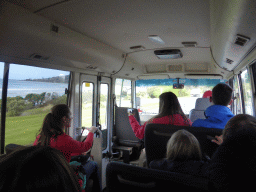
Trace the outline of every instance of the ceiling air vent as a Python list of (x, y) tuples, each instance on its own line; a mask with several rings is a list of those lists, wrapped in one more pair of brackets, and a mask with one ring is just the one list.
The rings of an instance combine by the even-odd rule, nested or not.
[(88, 65), (87, 64), (86, 69), (94, 70), (98, 68), (96, 66)]
[(237, 34), (234, 44), (241, 46), (245, 46), (245, 45), (250, 39), (250, 38)]
[(177, 59), (182, 57), (183, 56), (180, 50), (176, 49), (171, 49), (167, 50), (158, 50), (154, 51), (155, 55), (160, 59)]
[(226, 58), (226, 63), (231, 64), (234, 62), (233, 60)]
[(40, 55), (40, 54), (35, 53), (29, 56), (29, 57), (34, 59), (43, 60), (48, 60), (49, 58), (50, 57)]
[(197, 42), (182, 42), (183, 46), (187, 48), (196, 47), (197, 46)]

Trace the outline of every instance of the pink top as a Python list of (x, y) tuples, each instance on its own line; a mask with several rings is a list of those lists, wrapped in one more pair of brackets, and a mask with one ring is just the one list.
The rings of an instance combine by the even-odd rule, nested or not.
[[(87, 151), (91, 148), (93, 140), (93, 133), (89, 132), (89, 133), (86, 140), (84, 142), (80, 142), (75, 140), (71, 137), (68, 135), (64, 133), (58, 136), (56, 139), (52, 138), (51, 138), (49, 146), (56, 149), (60, 150), (63, 154), (68, 162), (69, 163), (71, 159), (71, 156), (82, 155), (80, 154)], [(33, 145), (37, 145), (38, 140), (40, 136), (39, 134), (33, 144)]]
[[(187, 117), (187, 121), (183, 119), (183, 117), (179, 114), (174, 114), (172, 118), (172, 116), (166, 116), (159, 118), (154, 118), (150, 121), (150, 123), (157, 124), (170, 124), (180, 126), (191, 126), (192, 124), (192, 122)], [(145, 128), (147, 123), (149, 123), (149, 122), (145, 122), (144, 125), (140, 126), (138, 122), (134, 116), (132, 115), (128, 117), (132, 128), (137, 138), (142, 139), (144, 138)], [(174, 118), (174, 122), (173, 120)]]

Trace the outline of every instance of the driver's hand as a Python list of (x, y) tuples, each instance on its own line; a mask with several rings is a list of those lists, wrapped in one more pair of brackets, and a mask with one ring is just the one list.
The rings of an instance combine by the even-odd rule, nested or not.
[(93, 126), (87, 129), (88, 131), (93, 133), (97, 131), (99, 129), (97, 127)]

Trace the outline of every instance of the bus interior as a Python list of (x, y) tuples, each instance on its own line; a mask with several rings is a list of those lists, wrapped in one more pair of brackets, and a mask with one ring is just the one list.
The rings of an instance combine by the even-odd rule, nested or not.
[[(114, 179), (106, 173), (108, 164), (113, 161), (122, 162), (119, 169), (130, 169), (136, 172), (136, 167), (140, 169), (141, 177), (146, 176), (146, 170), (138, 166), (138, 153), (137, 149), (141, 147), (139, 139), (135, 137), (129, 123), (127, 111), (133, 110), (138, 121), (142, 124), (157, 114), (159, 109), (159, 95), (170, 90), (177, 95), (183, 111), (187, 117), (192, 118), (191, 114), (195, 107), (197, 99), (202, 97), (204, 92), (210, 90), (219, 83), (228, 83), (233, 89), (232, 103), (229, 107), (234, 115), (241, 114), (255, 115), (256, 49), (256, 0), (179, 0), (129, 1), (111, 0), (107, 1), (91, 0), (3, 0), (0, 4), (0, 48), (1, 126), (1, 155), (8, 153), (6, 147), (10, 144), (29, 145), (33, 143), (45, 116), (55, 104), (64, 103), (69, 106), (73, 117), (71, 125), (65, 132), (73, 138), (79, 140), (87, 135), (87, 131), (81, 131), (81, 127), (98, 126), (101, 132), (95, 135), (92, 152), (95, 160), (100, 167), (102, 182), (102, 188), (106, 189), (107, 181), (126, 183), (128, 178), (120, 178)], [(115, 191), (114, 187), (108, 186), (110, 191)], [(218, 132), (206, 133), (213, 136)], [(122, 174), (117, 170), (111, 173)], [(175, 181), (175, 176), (169, 176)], [(199, 184), (193, 187), (200, 188)], [(150, 189), (150, 185), (144, 187)]]

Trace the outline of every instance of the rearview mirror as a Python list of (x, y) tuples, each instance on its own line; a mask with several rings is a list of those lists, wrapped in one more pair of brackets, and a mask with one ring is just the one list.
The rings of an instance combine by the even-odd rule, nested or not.
[(176, 83), (174, 84), (173, 85), (173, 89), (184, 89), (184, 84)]

